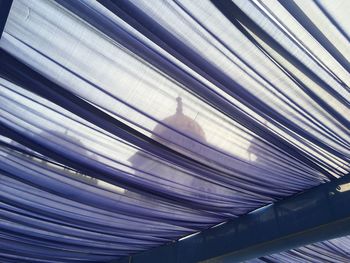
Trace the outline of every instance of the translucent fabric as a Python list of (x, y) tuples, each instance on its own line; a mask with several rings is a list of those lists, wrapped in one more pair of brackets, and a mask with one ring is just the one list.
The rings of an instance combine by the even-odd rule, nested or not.
[(327, 2), (241, 1), (124, 1), (14, 0), (0, 43), (0, 120), (1, 240), (0, 260), (7, 262), (104, 262), (154, 247), (247, 213), (260, 207), (345, 175), (349, 172), (350, 148), (349, 119), (350, 113), (348, 27), (345, 1), (336, 9)]
[(288, 251), (267, 256), (257, 259), (247, 261), (244, 263), (263, 263), (267, 262), (276, 263), (301, 263), (308, 262), (312, 263), (329, 262), (345, 263), (349, 262), (350, 256), (350, 237), (346, 236), (347, 237), (343, 237), (308, 245), (304, 247), (298, 248)]

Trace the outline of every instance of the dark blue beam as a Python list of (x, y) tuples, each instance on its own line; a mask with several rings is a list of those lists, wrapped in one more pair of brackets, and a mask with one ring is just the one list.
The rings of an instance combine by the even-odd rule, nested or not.
[(0, 39), (1, 37), (7, 20), (12, 3), (12, 0), (0, 0)]
[(216, 227), (204, 231), (196, 235), (180, 241), (175, 242), (119, 260), (111, 261), (115, 263), (155, 263), (159, 262), (176, 263), (186, 263), (203, 261), (212, 262), (238, 262), (291, 249), (316, 242), (343, 236), (350, 234), (350, 174), (342, 178), (316, 187), (298, 195), (286, 199)]

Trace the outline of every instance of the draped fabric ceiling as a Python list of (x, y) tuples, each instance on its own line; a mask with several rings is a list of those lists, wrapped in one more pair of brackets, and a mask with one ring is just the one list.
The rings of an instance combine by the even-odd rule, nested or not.
[(349, 262), (350, 254), (350, 236), (345, 237), (337, 238), (336, 239), (324, 241), (288, 251), (283, 252), (247, 261), (244, 263), (281, 263), (307, 263), (319, 263), (324, 262), (345, 263)]
[[(0, 262), (104, 262), (152, 248), (247, 213), (255, 209), (345, 175), (349, 172), (350, 148), (350, 96), (349, 1), (274, 1), (268, 0), (200, 1), (178, 0), (171, 1), (85, 0), (14, 0), (0, 42), (0, 189)], [(277, 262), (322, 250), (328, 255), (341, 257), (338, 247), (324, 243), (272, 256), (269, 260)]]

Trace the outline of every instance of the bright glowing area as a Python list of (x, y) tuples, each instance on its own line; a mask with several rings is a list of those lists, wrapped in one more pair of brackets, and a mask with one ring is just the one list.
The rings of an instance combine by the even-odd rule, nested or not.
[(194, 233), (179, 239), (178, 241), (181, 241), (187, 239), (196, 235), (200, 233), (200, 231), (195, 233)]
[(337, 191), (340, 192), (345, 192), (350, 190), (350, 183), (346, 183), (346, 184), (339, 185), (337, 188)]

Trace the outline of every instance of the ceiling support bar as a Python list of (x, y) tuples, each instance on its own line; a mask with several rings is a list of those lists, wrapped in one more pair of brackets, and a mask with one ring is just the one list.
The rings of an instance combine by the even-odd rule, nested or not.
[(209, 262), (213, 263), (224, 262), (238, 262), (279, 252), (306, 245), (311, 243), (343, 236), (350, 234), (350, 176), (349, 174), (337, 180), (320, 185), (305, 192), (260, 209), (238, 218), (185, 239), (164, 245), (129, 257), (113, 261), (113, 263), (152, 263), (163, 262), (172, 263)]

